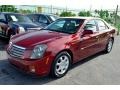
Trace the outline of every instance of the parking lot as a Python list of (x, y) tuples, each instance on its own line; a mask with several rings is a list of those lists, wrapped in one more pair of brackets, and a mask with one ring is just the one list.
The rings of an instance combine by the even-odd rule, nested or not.
[(44, 77), (36, 77), (24, 74), (18, 71), (11, 66), (7, 60), (7, 58), (6, 54), (5, 49), (4, 49), (7, 44), (1, 37), (0, 40), (0, 84), (20, 84), (36, 84), (34, 85), (43, 84), (55, 84), (59, 85), (72, 84), (80, 84), (91, 85), (100, 84), (98, 85), (105, 84), (120, 84), (120, 36), (116, 36), (114, 46), (112, 52), (109, 54), (105, 54), (102, 52), (97, 54), (82, 61), (76, 64), (74, 64), (70, 71), (67, 74), (67, 75), (62, 78), (58, 79), (53, 79), (48, 76)]

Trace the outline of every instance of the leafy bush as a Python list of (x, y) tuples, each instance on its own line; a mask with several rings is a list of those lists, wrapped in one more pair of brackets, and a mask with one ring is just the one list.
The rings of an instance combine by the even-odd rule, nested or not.
[(77, 15), (71, 12), (70, 12), (65, 11), (61, 13), (60, 16), (63, 17), (75, 16)]
[(92, 16), (90, 12), (91, 11), (80, 11), (78, 14), (78, 16)]
[(14, 7), (16, 6), (10, 5), (1, 5), (0, 8), (0, 12), (18, 12), (18, 10)]

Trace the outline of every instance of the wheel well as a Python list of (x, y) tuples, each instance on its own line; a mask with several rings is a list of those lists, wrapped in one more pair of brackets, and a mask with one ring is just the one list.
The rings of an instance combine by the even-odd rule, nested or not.
[(10, 28), (8, 31), (8, 36), (13, 35), (17, 34), (16, 33), (15, 31)]
[(111, 38), (113, 41), (114, 43), (114, 37), (111, 37)]
[(65, 51), (70, 54), (71, 58), (72, 61), (71, 61), (73, 64), (73, 55), (72, 51), (68, 49), (63, 49), (65, 50), (60, 51), (56, 56), (60, 53)]

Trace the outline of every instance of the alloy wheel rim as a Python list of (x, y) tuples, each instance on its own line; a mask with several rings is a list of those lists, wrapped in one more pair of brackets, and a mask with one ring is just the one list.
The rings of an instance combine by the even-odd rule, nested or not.
[(69, 59), (66, 55), (62, 55), (64, 56), (59, 57), (56, 64), (55, 70), (56, 74), (63, 74), (68, 70), (69, 64)]
[(110, 52), (112, 48), (113, 43), (111, 39), (108, 44), (108, 52)]

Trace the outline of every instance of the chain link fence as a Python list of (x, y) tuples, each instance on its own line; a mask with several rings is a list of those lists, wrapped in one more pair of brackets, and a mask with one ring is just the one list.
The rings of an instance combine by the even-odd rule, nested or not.
[[(51, 5), (52, 6), (45, 6), (31, 5), (14, 5), (16, 6), (10, 5), (2, 5), (0, 6), (0, 13), (1, 12), (5, 11), (10, 12), (18, 12), (23, 14), (36, 13), (47, 13), (52, 14), (59, 15), (63, 12), (67, 12), (65, 11), (70, 12), (71, 12), (77, 15), (75, 16), (78, 16), (78, 13), (82, 11), (86, 11), (84, 10), (70, 9), (66, 7), (67, 8), (55, 7)], [(115, 9), (111, 10), (107, 10), (109, 14), (110, 15), (106, 18), (105, 16), (105, 20), (114, 25), (118, 28), (119, 32), (120, 30), (120, 8), (118, 8), (117, 12)], [(93, 10), (89, 10), (89, 11), (93, 17), (100, 17), (100, 13), (96, 13), (95, 10), (91, 11)], [(2, 6), (3, 6), (5, 7), (1, 7)]]
[(57, 14), (58, 15), (65, 11), (72, 12), (76, 14), (77, 15), (80, 11), (81, 10), (71, 9), (65, 8), (55, 7), (51, 5), (52, 6), (41, 6), (27, 5), (23, 5), (21, 6), (16, 6), (16, 7), (21, 13), (25, 13), (24, 11), (26, 11), (26, 13), (46, 13), (53, 14)]

